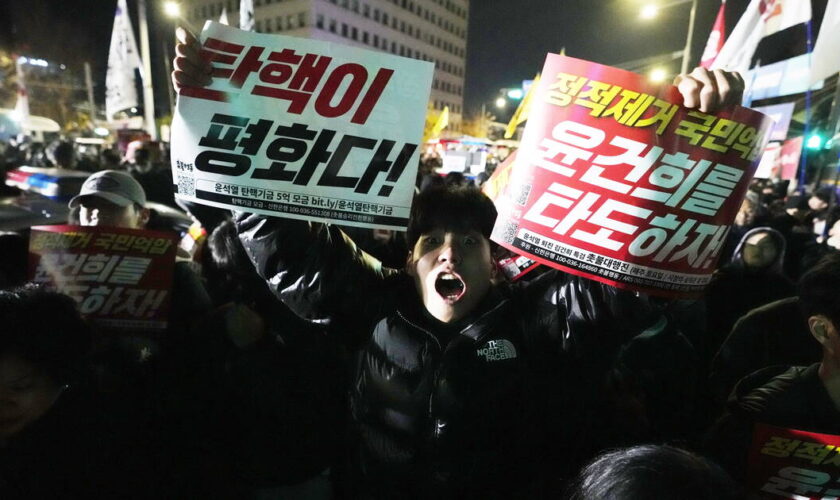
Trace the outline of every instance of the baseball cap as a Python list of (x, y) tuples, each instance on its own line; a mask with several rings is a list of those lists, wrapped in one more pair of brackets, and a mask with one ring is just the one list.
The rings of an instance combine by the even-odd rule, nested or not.
[(93, 174), (86, 179), (79, 194), (70, 200), (69, 207), (74, 208), (79, 205), (83, 197), (92, 196), (98, 197), (122, 207), (135, 203), (143, 206), (146, 202), (146, 197), (143, 187), (130, 175), (124, 172), (112, 170), (105, 170)]

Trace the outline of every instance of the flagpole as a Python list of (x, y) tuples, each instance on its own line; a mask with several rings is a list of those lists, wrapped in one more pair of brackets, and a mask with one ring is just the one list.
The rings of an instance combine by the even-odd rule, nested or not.
[[(810, 134), (811, 106), (811, 86), (810, 82), (805, 94), (805, 111), (804, 140), (806, 144)], [(807, 144), (804, 145), (800, 159), (800, 166), (798, 191), (804, 194), (806, 177), (808, 151)], [(812, 50), (812, 19), (809, 19), (806, 24), (806, 48), (809, 59), (809, 68), (811, 65), (810, 57)]]
[(146, 0), (138, 0), (138, 15), (141, 43), (141, 56), (143, 64), (143, 70), (142, 74), (143, 86), (144, 117), (147, 132), (153, 141), (157, 141), (158, 137), (155, 120), (154, 107), (154, 100), (151, 76), (151, 67), (149, 41), (148, 25), (146, 15)]
[(681, 74), (687, 74), (688, 70), (692, 42), (697, 8), (697, 0), (692, 0), (687, 37), (685, 46), (683, 51), (683, 55), (681, 69)]

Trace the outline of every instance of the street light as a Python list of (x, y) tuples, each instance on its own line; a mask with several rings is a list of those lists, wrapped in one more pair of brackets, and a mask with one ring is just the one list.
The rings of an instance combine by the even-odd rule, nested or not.
[(688, 67), (692, 42), (698, 1), (696, 0), (677, 0), (670, 3), (660, 6), (650, 4), (645, 6), (640, 13), (640, 17), (644, 19), (651, 19), (655, 17), (659, 9), (666, 8), (691, 2), (691, 8), (688, 28), (687, 33), (686, 43), (683, 50), (682, 63), (680, 72), (684, 74), (688, 72)]
[(174, 18), (179, 18), (181, 14), (180, 3), (173, 1), (166, 1), (164, 4), (164, 11), (167, 17)]
[(653, 68), (649, 74), (649, 80), (654, 83), (660, 83), (666, 80), (667, 76), (665, 69), (661, 68)]
[(507, 103), (507, 101), (502, 97), (498, 97), (495, 102), (495, 106), (500, 109), (504, 109)]
[(658, 14), (659, 9), (655, 4), (650, 4), (644, 6), (640, 12), (640, 18), (642, 19), (649, 20), (655, 18)]

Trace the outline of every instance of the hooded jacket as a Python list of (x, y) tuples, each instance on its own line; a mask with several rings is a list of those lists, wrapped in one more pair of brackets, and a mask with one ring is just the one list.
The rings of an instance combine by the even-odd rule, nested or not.
[[(705, 294), (707, 308), (708, 348), (706, 353), (707, 363), (713, 357), (740, 317), (755, 308), (795, 294), (794, 284), (783, 273), (783, 266), (785, 247), (785, 241), (780, 232), (768, 227), (758, 227), (747, 232), (742, 238), (729, 262), (716, 272)], [(767, 233), (774, 241), (778, 250), (774, 260), (766, 266), (757, 269), (746, 266), (743, 254), (746, 241), (756, 233)]]
[(361, 492), (352, 495), (383, 497), (507, 498), (531, 494), (522, 492), (543, 466), (554, 477), (572, 472), (575, 454), (583, 447), (588, 403), (594, 399), (598, 377), (605, 372), (619, 345), (660, 321), (662, 315), (643, 296), (553, 271), (526, 284), (494, 286), (472, 314), (455, 323), (444, 324), (427, 313), (410, 277), (404, 272), (386, 268), (356, 247), (337, 227), (238, 213), (235, 220), (241, 241), (257, 269), (275, 295), (301, 317), (341, 331), (359, 354), (350, 396), (355, 438), (352, 460)]

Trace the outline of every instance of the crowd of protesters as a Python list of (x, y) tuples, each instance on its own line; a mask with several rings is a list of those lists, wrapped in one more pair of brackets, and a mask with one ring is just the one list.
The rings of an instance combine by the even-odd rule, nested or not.
[[(666, 301), (541, 267), (510, 284), (497, 268), (489, 235), (496, 217), (495, 206), (468, 179), (425, 173), (420, 176), (407, 232), (373, 231), (184, 205), (207, 236), (195, 241), (196, 250), (178, 258), (173, 279), (171, 314), (166, 332), (124, 334), (86, 322), (71, 298), (26, 282), (26, 234), (2, 234), (0, 289), (0, 498), (246, 498), (255, 499), (426, 498), (741, 499), (752, 428), (755, 422), (840, 435), (840, 217), (832, 187), (792, 192), (784, 182), (753, 181), (731, 231), (713, 280), (701, 299)], [(144, 177), (158, 168), (128, 168), (102, 160), (70, 203), (73, 224), (144, 229), (150, 219)], [(713, 107), (694, 98), (706, 84), (698, 71), (693, 88), (683, 91), (687, 105)], [(734, 99), (718, 81), (716, 106)], [(7, 167), (33, 160), (34, 156), (7, 156)], [(181, 43), (179, 57), (190, 59), (191, 43)]]

